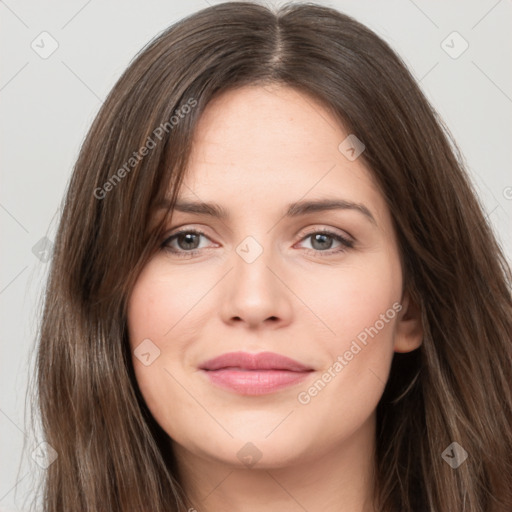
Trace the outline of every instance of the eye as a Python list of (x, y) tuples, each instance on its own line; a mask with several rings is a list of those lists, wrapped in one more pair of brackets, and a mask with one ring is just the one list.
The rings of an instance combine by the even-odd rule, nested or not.
[[(311, 249), (306, 248), (306, 253), (316, 256), (317, 255), (326, 256), (346, 251), (354, 246), (354, 242), (336, 233), (326, 230), (318, 230), (309, 233), (300, 240), (303, 241), (311, 238), (311, 244), (313, 248)], [(336, 248), (332, 249), (333, 241), (337, 242), (340, 245)]]
[[(180, 257), (191, 257), (199, 253), (201, 248), (198, 246), (201, 236), (207, 238), (205, 234), (201, 231), (196, 229), (184, 229), (166, 238), (162, 244), (162, 248)], [(173, 245), (178, 244), (178, 249)]]

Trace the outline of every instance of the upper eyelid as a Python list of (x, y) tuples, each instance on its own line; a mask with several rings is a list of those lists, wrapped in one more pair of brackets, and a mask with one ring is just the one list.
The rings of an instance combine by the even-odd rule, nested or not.
[[(341, 236), (346, 236), (350, 238), (353, 238), (351, 234), (345, 230), (338, 228), (324, 225), (320, 224), (316, 224), (311, 227), (301, 229), (300, 232), (304, 234), (308, 234), (313, 231), (330, 231)], [(183, 231), (198, 231), (207, 236), (206, 229), (201, 227), (197, 227), (192, 224), (187, 224), (180, 226), (166, 230), (166, 237), (170, 237)]]

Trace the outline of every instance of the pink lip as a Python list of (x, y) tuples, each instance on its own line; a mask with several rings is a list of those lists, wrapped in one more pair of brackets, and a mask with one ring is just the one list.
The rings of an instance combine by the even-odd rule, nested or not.
[(202, 363), (199, 367), (207, 376), (212, 383), (244, 395), (259, 395), (273, 392), (302, 381), (314, 370), (285, 356), (270, 352), (264, 352), (256, 354), (252, 354), (245, 352), (231, 352)]

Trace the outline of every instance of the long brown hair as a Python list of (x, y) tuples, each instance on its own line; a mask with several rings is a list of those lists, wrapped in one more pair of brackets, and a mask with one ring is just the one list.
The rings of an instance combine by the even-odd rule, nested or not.
[[(512, 510), (512, 376), (511, 271), (472, 188), (457, 146), (400, 58), (370, 29), (336, 10), (311, 3), (287, 4), (274, 11), (252, 2), (227, 2), (208, 7), (170, 26), (139, 53), (110, 92), (85, 139), (71, 177), (60, 221), (47, 288), (37, 355), (37, 404), (44, 438), (59, 455), (45, 473), (43, 499), (45, 512), (84, 511), (185, 511), (187, 501), (165, 433), (153, 419), (137, 387), (127, 338), (126, 301), (142, 267), (156, 250), (162, 223), (153, 224), (155, 209), (171, 186), (171, 211), (183, 178), (195, 127), (208, 102), (218, 93), (249, 84), (282, 83), (314, 96), (367, 146), (363, 155), (390, 209), (400, 245), (405, 285), (421, 309), (424, 334), (422, 346), (409, 354), (395, 354), (387, 387), (377, 409), (376, 506), (378, 511), (503, 512)], [(456, 441), (469, 457), (455, 469), (441, 455)]]

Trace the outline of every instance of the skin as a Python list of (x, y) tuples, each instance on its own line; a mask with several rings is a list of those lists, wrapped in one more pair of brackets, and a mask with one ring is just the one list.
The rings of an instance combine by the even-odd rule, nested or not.
[[(132, 357), (138, 384), (151, 413), (168, 435), (178, 462), (180, 480), (191, 503), (199, 512), (224, 510), (257, 511), (263, 510), (371, 512), (377, 406), (389, 374), (393, 353), (414, 350), (421, 344), (422, 330), (417, 306), (404, 293), (400, 257), (390, 213), (362, 157), (351, 162), (337, 147), (350, 133), (315, 99), (287, 86), (250, 86), (224, 93), (209, 103), (197, 126), (191, 158), (180, 199), (218, 203), (230, 212), (227, 219), (175, 211), (162, 234), (162, 243), (180, 228), (201, 229), (207, 235), (193, 240), (175, 239), (167, 245), (182, 253), (198, 248), (198, 254), (182, 258), (162, 248), (145, 266), (129, 298), (128, 323), (132, 352), (146, 339), (151, 339), (151, 354), (161, 353), (147, 366)], [(305, 381), (266, 395), (247, 396), (213, 386), (197, 366), (204, 361), (224, 353), (239, 350), (276, 352), (315, 368)], [(285, 218), (285, 206), (295, 201), (330, 197), (364, 204), (375, 218), (375, 224), (356, 209), (338, 209)], [(401, 307), (365, 345), (336, 373), (332, 367), (358, 337), (394, 305)], [(250, 235), (264, 250), (251, 264), (239, 255), (236, 248)], [(307, 404), (298, 401), (298, 394), (307, 390), (331, 368), (331, 379)], [(343, 245), (332, 237), (318, 243), (311, 234), (323, 228), (353, 241), (353, 247), (332, 254)], [(258, 461), (251, 467), (241, 456), (250, 454)]]

